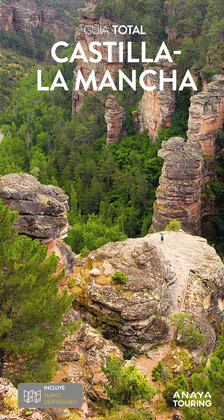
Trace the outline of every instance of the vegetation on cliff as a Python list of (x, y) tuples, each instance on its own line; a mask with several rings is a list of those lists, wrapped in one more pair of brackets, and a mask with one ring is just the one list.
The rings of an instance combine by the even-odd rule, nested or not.
[[(157, 156), (161, 141), (166, 140), (172, 135), (185, 135), (187, 127), (189, 96), (188, 90), (182, 92), (179, 99), (171, 128), (161, 133), (154, 144), (145, 132), (135, 133), (132, 115), (127, 106), (130, 98), (126, 98), (127, 119), (124, 124), (128, 134), (119, 144), (115, 143), (106, 148), (105, 122), (104, 118), (106, 94), (85, 97), (81, 112), (71, 117), (71, 102), (73, 65), (63, 64), (52, 67), (45, 67), (43, 71), (44, 78), (43, 83), (49, 86), (59, 68), (64, 75), (69, 88), (69, 92), (57, 90), (50, 92), (36, 92), (36, 70), (23, 80), (20, 88), (13, 93), (11, 107), (5, 108), (0, 118), (0, 125), (5, 124), (3, 131), (5, 135), (0, 145), (0, 174), (22, 171), (30, 172), (43, 183), (57, 185), (63, 188), (70, 196), (71, 211), (69, 215), (69, 222), (75, 229), (69, 233), (68, 242), (75, 252), (79, 252), (85, 247), (89, 250), (94, 249), (111, 240), (122, 240), (127, 235), (133, 237), (147, 234), (152, 218), (152, 209), (163, 160)], [(72, 45), (63, 53), (69, 55), (73, 49)], [(125, 104), (124, 91), (120, 99)], [(103, 231), (98, 231), (101, 224)], [(98, 241), (97, 237), (106, 238)], [(98, 225), (97, 231), (93, 224)], [(92, 240), (89, 236), (92, 231)]]
[(64, 276), (64, 271), (56, 275), (57, 267), (59, 258), (52, 254), (46, 259), (47, 247), (40, 244), (38, 240), (33, 240), (23, 236), (19, 237), (17, 231), (11, 227), (17, 216), (17, 212), (11, 212), (0, 200), (0, 342), (0, 376), (4, 376), (14, 380), (14, 383), (38, 381), (42, 382), (49, 381), (55, 367), (55, 353), (60, 347), (69, 330), (62, 326), (62, 317), (69, 309), (74, 295), (68, 295), (66, 289), (58, 293), (58, 286)]
[[(147, 49), (150, 54), (154, 54), (163, 40), (167, 42), (171, 50), (178, 46), (178, 50), (181, 50), (181, 55), (176, 58), (177, 67), (180, 77), (184, 74), (186, 70), (192, 67), (207, 81), (211, 81), (212, 76), (217, 73), (223, 73), (223, 64), (222, 64), (224, 49), (223, 27), (224, 17), (224, 4), (219, 0), (170, 0), (169, 2), (149, 0), (138, 2), (131, 0), (120, 0), (114, 3), (107, 0), (98, 1), (94, 11), (100, 16), (111, 17), (122, 23), (136, 25), (142, 25), (146, 34), (143, 39), (147, 41)], [(141, 36), (135, 34), (131, 36), (135, 42), (135, 51), (137, 51)]]

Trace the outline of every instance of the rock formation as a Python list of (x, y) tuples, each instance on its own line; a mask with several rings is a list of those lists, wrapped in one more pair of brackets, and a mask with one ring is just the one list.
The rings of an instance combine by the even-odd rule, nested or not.
[[(18, 391), (15, 387), (10, 381), (9, 379), (4, 378), (0, 378), (0, 405), (1, 409), (0, 420), (22, 420), (26, 418), (26, 412), (29, 411), (32, 416), (32, 420), (53, 420), (53, 417), (46, 412), (41, 409), (32, 408), (28, 410), (23, 408), (21, 410), (18, 406)], [(66, 414), (65, 412), (69, 410), (64, 410), (64, 414)]]
[(208, 156), (214, 159), (216, 149), (215, 142), (217, 136), (217, 132), (221, 129), (224, 122), (224, 75), (215, 75), (212, 80), (212, 82), (207, 85), (205, 90), (191, 97), (191, 103), (189, 111), (188, 132), (188, 140), (192, 142), (199, 142), (201, 145), (203, 154)]
[[(198, 330), (206, 335), (206, 350), (209, 354), (214, 347), (216, 339), (216, 327), (223, 315), (219, 301), (222, 297), (221, 292), (218, 299), (211, 299), (212, 304), (204, 308), (202, 301), (211, 294), (217, 294), (219, 290), (223, 290), (223, 279), (224, 271), (223, 264), (213, 248), (207, 245), (206, 240), (199, 237), (194, 237), (183, 232), (171, 232), (166, 235), (162, 244), (159, 233), (148, 235), (143, 238), (131, 239), (121, 242), (107, 244), (95, 251), (90, 252), (85, 260), (75, 259), (75, 297), (74, 304), (75, 308), (81, 311), (81, 315), (84, 320), (101, 330), (107, 338), (111, 338), (124, 346), (131, 347), (140, 353), (148, 351), (151, 347), (169, 341), (171, 330), (169, 316), (178, 311), (177, 304), (177, 296), (181, 295), (181, 306), (179, 310), (190, 313)], [(126, 284), (120, 285), (113, 281), (112, 276), (115, 270), (123, 271), (128, 279)], [(91, 273), (93, 268), (97, 268), (101, 274), (95, 277)], [(216, 321), (211, 325), (209, 321), (212, 313)]]
[(9, 205), (10, 210), (16, 210), (20, 213), (18, 219), (15, 221), (14, 226), (20, 234), (25, 234), (29, 237), (34, 238), (38, 238), (40, 242), (49, 246), (49, 252), (55, 251), (56, 255), (60, 257), (59, 269), (65, 266), (67, 270), (67, 275), (71, 275), (73, 271), (73, 254), (68, 246), (62, 241), (67, 235), (69, 228), (66, 214), (69, 209), (68, 202), (68, 198), (60, 188), (50, 185), (42, 185), (36, 178), (31, 175), (16, 173), (3, 176), (0, 181), (0, 196), (5, 204)]
[[(101, 364), (105, 365), (107, 357), (111, 355), (122, 358), (123, 354), (121, 350), (111, 341), (104, 338), (98, 331), (87, 324), (82, 322), (78, 330), (65, 339), (62, 350), (58, 352), (58, 361), (60, 369), (57, 378), (57, 382), (77, 382), (83, 384), (84, 395), (90, 397), (95, 400), (99, 399), (99, 385), (106, 382), (106, 378), (104, 374), (101, 370)], [(77, 319), (77, 312), (71, 310), (70, 313), (72, 320)], [(66, 372), (64, 368), (66, 367)]]
[(183, 229), (187, 232), (196, 234), (200, 234), (201, 208), (201, 193), (202, 173), (203, 161), (200, 144), (192, 142), (186, 143), (184, 139), (180, 137), (174, 137), (166, 141), (162, 142), (162, 149), (157, 154), (164, 159), (164, 163), (161, 177), (160, 175), (159, 184), (156, 193), (157, 198), (154, 204), (152, 227), (157, 231), (161, 230), (164, 223), (168, 224), (170, 220), (176, 219), (181, 221)]
[(107, 124), (107, 138), (106, 145), (108, 145), (113, 142), (118, 142), (125, 117), (125, 110), (117, 104), (116, 99), (113, 95), (110, 95), (106, 101), (105, 120)]
[[(214, 160), (216, 149), (216, 140), (218, 132), (221, 129), (224, 122), (224, 75), (215, 75), (211, 83), (206, 86), (206, 90), (192, 96), (189, 112), (188, 131), (188, 139), (186, 143), (180, 138), (172, 138), (162, 144), (163, 149), (157, 154), (164, 159), (164, 163), (156, 195), (157, 198), (154, 204), (153, 222), (152, 225), (156, 231), (161, 230), (164, 223), (168, 224), (169, 220), (176, 219), (181, 221), (183, 229), (187, 232), (200, 234), (201, 230), (201, 195), (202, 185), (206, 185), (209, 180), (209, 165), (204, 165), (204, 158), (209, 158), (210, 161)], [(214, 203), (210, 200), (209, 205), (213, 208)]]
[(52, 5), (46, 1), (38, 3), (34, 0), (19, 0), (15, 1), (9, 0), (1, 0), (0, 29), (20, 31), (23, 30), (26, 32), (27, 40), (33, 44), (32, 28), (34, 28), (39, 24), (43, 25), (44, 29), (48, 29), (54, 33), (57, 40), (68, 39), (74, 30), (74, 22), (71, 18), (66, 10), (63, 16), (59, 16), (56, 8), (52, 7)]
[(156, 71), (156, 75), (148, 74), (145, 79), (145, 84), (148, 86), (154, 86), (158, 87), (155, 90), (151, 91), (144, 90), (142, 98), (139, 104), (140, 116), (139, 114), (140, 124), (140, 131), (147, 129), (150, 137), (155, 138), (157, 134), (157, 131), (160, 126), (163, 128), (167, 128), (171, 125), (171, 121), (175, 108), (175, 92), (172, 88), (172, 83), (164, 83), (164, 90), (160, 90), (159, 83), (159, 70), (163, 69), (165, 78), (169, 78), (172, 77), (172, 71), (175, 65), (166, 61), (161, 60), (158, 66), (152, 68)]
[[(84, 89), (75, 90), (75, 83), (78, 71), (80, 70), (85, 80), (87, 79), (92, 70), (94, 70), (97, 84), (102, 80), (104, 74), (108, 69), (113, 79), (123, 65), (123, 63), (119, 63), (118, 49), (114, 48), (113, 53), (113, 62), (108, 64), (107, 48), (102, 45), (103, 42), (111, 42), (111, 38), (115, 42), (125, 41), (126, 35), (114, 34), (111, 26), (117, 24), (109, 20), (101, 17), (99, 18), (94, 12), (95, 4), (100, 0), (86, 0), (87, 7), (84, 9), (80, 9), (80, 14), (81, 14), (78, 26), (76, 29), (75, 38), (77, 44), (79, 41), (88, 60), (87, 64), (81, 59), (76, 59), (76, 67), (74, 71), (73, 93), (72, 104), (72, 110), (79, 112), (83, 102), (84, 93), (85, 93)], [(98, 63), (90, 63), (89, 58), (94, 56), (91, 52), (90, 54), (88, 47), (90, 43), (96, 41), (100, 42), (102, 47), (96, 47), (102, 54), (102, 60)], [(94, 92), (91, 84), (88, 90), (88, 94), (93, 94)], [(106, 27), (105, 31), (102, 30)], [(88, 27), (88, 30), (84, 29)], [(101, 31), (103, 33), (97, 33)]]

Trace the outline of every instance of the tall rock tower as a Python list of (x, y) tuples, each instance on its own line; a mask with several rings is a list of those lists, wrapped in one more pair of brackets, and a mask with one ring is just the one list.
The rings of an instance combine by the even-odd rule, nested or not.
[(152, 225), (156, 231), (161, 230), (164, 223), (168, 224), (169, 220), (176, 219), (181, 221), (184, 230), (190, 233), (200, 234), (201, 230), (201, 194), (202, 186), (206, 184), (209, 180), (210, 174), (209, 169), (205, 168), (204, 160), (212, 162), (215, 157), (217, 135), (224, 122), (224, 75), (217, 75), (213, 77), (212, 82), (206, 86), (206, 90), (192, 96), (189, 113), (188, 130), (188, 139), (186, 143), (183, 138), (172, 138), (162, 144), (163, 149), (158, 152), (159, 156), (163, 158), (164, 162), (158, 188), (156, 192), (157, 199), (154, 204), (154, 209)]
[[(113, 51), (113, 63), (108, 63), (107, 47), (103, 46), (103, 42), (124, 42), (126, 37), (119, 34), (114, 34), (112, 26), (116, 24), (116, 22), (97, 16), (94, 12), (95, 5), (100, 0), (86, 0), (86, 9), (80, 9), (80, 17), (78, 25), (76, 29), (75, 41), (77, 45), (79, 41), (88, 60), (86, 63), (81, 59), (76, 59), (76, 67), (74, 71), (73, 91), (72, 102), (72, 112), (77, 111), (78, 113), (82, 105), (85, 91), (83, 85), (80, 90), (75, 91), (75, 84), (78, 71), (80, 71), (86, 81), (92, 70), (95, 70), (96, 82), (100, 83), (107, 69), (113, 78), (123, 66), (123, 63), (119, 63), (118, 49), (114, 48)], [(90, 43), (96, 41), (102, 44), (97, 49), (102, 53), (102, 60), (96, 64), (89, 61), (90, 56), (94, 58), (93, 54), (89, 50)], [(88, 94), (94, 94), (92, 83), (88, 89)]]

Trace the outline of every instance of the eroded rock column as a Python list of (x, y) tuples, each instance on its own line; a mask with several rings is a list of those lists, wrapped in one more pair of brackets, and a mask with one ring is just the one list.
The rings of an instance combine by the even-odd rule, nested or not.
[(171, 82), (164, 83), (164, 90), (160, 90), (159, 75), (159, 71), (163, 69), (165, 78), (172, 78), (172, 72), (176, 64), (170, 63), (167, 61), (160, 61), (159, 66), (153, 67), (153, 70), (156, 71), (156, 75), (148, 74), (145, 78), (145, 84), (149, 87), (157, 86), (155, 87), (157, 88), (151, 91), (144, 90), (143, 96), (139, 104), (140, 116), (139, 114), (140, 124), (140, 131), (147, 129), (149, 136), (154, 139), (157, 135), (158, 129), (161, 125), (162, 128), (168, 128), (171, 124), (171, 120), (175, 109), (175, 105), (176, 95)]
[(117, 104), (115, 96), (111, 95), (110, 95), (106, 101), (105, 120), (107, 124), (107, 140), (106, 145), (108, 145), (113, 142), (118, 142), (120, 135), (123, 123), (125, 119), (125, 110)]
[[(79, 41), (88, 61), (87, 63), (82, 59), (76, 59), (76, 67), (74, 71), (72, 104), (72, 112), (76, 111), (79, 112), (83, 103), (85, 90), (81, 83), (79, 90), (75, 90), (78, 71), (80, 70), (86, 82), (92, 70), (94, 69), (97, 85), (98, 87), (107, 69), (113, 78), (123, 66), (123, 63), (119, 63), (119, 54), (117, 46), (113, 47), (112, 58), (112, 63), (108, 63), (108, 49), (102, 42), (119, 42), (125, 41), (126, 37), (125, 35), (115, 34), (112, 25), (116, 25), (116, 22), (103, 18), (99, 18), (93, 11), (98, 0), (87, 1), (85, 9), (81, 9), (79, 23), (76, 29), (75, 39), (76, 45)], [(94, 58), (94, 54), (89, 51), (89, 46), (91, 42), (97, 42), (101, 43), (101, 46), (93, 47), (102, 53), (102, 60), (96, 64), (89, 61), (90, 57)], [(92, 94), (95, 92), (91, 83), (87, 91), (88, 94)]]
[(154, 204), (154, 209), (152, 225), (155, 231), (160, 231), (164, 223), (168, 224), (170, 220), (176, 219), (181, 221), (183, 230), (190, 233), (200, 234), (201, 222), (201, 189), (203, 161), (201, 147), (199, 143), (190, 142), (186, 143), (184, 139), (180, 137), (174, 137), (162, 143), (162, 150), (157, 154), (164, 159), (164, 164), (162, 170), (162, 174), (159, 180), (159, 186), (156, 192), (157, 199)]
[(205, 90), (191, 97), (191, 103), (189, 111), (188, 132), (188, 140), (192, 142), (199, 142), (201, 145), (203, 154), (208, 156), (214, 159), (215, 153), (215, 142), (217, 137), (217, 133), (222, 127), (224, 120), (224, 75), (215, 75), (212, 80), (212, 82), (207, 85)]

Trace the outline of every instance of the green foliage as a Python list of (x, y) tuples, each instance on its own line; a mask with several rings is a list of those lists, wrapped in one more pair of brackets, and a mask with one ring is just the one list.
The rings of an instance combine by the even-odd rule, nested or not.
[(12, 31), (7, 31), (3, 28), (0, 32), (0, 44), (2, 48), (9, 48), (15, 51), (19, 51), (20, 53), (29, 57), (34, 57), (34, 50), (32, 46), (32, 45), (27, 43), (26, 35), (24, 30), (18, 31), (20, 32)]
[(150, 402), (153, 395), (153, 390), (149, 383), (146, 375), (141, 372), (133, 365), (129, 366), (125, 368), (122, 366), (122, 362), (113, 357), (108, 357), (106, 361), (106, 366), (101, 368), (107, 377), (108, 382), (105, 386), (111, 405), (122, 404), (126, 404), (130, 405), (140, 400), (145, 400)]
[(167, 225), (166, 230), (171, 231), (179, 231), (181, 228), (181, 222), (177, 220), (173, 220), (175, 219), (171, 220), (170, 219), (168, 226)]
[(87, 221), (85, 217), (79, 212), (78, 216), (72, 219), (71, 226), (72, 224), (73, 228), (68, 234), (68, 236), (65, 241), (69, 245), (70, 245), (73, 251), (78, 254), (81, 253), (81, 256), (83, 256), (90, 251), (98, 248), (109, 242), (114, 242), (124, 240), (126, 239), (126, 235), (120, 230), (118, 225), (113, 225), (109, 227), (104, 223), (101, 215), (97, 216), (93, 214), (94, 215), (89, 215)]
[(40, 5), (46, 4), (51, 6), (56, 9), (58, 17), (61, 17), (65, 15), (65, 12), (67, 12), (66, 14), (68, 17), (68, 13), (74, 17), (78, 15), (78, 14), (77, 10), (82, 7), (84, 7), (84, 3), (85, 4), (83, 0), (66, 0), (66, 2), (63, 0), (35, 0), (36, 3)]
[(219, 337), (219, 345), (216, 349), (213, 355), (211, 356), (209, 365), (205, 367), (202, 374), (198, 374), (194, 373), (192, 376), (192, 391), (197, 392), (209, 392), (211, 396), (212, 403), (211, 407), (190, 407), (192, 408), (184, 407), (182, 410), (184, 416), (184, 420), (188, 420), (190, 418), (193, 420), (208, 420), (212, 418), (219, 420), (223, 420), (224, 400), (223, 392), (224, 374), (224, 355), (223, 351), (224, 333)]
[[(170, 318), (171, 320), (171, 324), (176, 327), (176, 339), (178, 343), (189, 349), (195, 349), (205, 344), (205, 338), (204, 334), (200, 334), (196, 329), (194, 325), (190, 323), (190, 314), (186, 313), (176, 313)], [(177, 340), (177, 335), (180, 335), (180, 338)]]
[(116, 270), (118, 271), (115, 271), (113, 276), (112, 277), (113, 281), (114, 281), (119, 284), (125, 284), (127, 282), (127, 278), (125, 274), (123, 272)]
[(49, 381), (55, 366), (55, 351), (59, 349), (68, 331), (61, 323), (63, 314), (68, 311), (73, 298), (72, 293), (69, 297), (66, 291), (58, 292), (58, 286), (64, 276), (64, 271), (56, 275), (58, 259), (53, 253), (46, 259), (47, 247), (40, 244), (38, 240), (33, 241), (25, 236), (19, 236), (15, 229), (10, 228), (17, 217), (17, 212), (12, 212), (0, 201), (0, 340), (0, 357), (1, 361), (0, 370), (1, 375), (12, 379), (17, 382)]
[(160, 361), (159, 360), (158, 365), (155, 366), (152, 371), (152, 381), (155, 382), (160, 381), (166, 383), (167, 379), (170, 379), (172, 376), (170, 372), (165, 368), (163, 363)]
[(147, 420), (154, 419), (154, 415), (150, 412), (142, 408), (131, 408), (126, 405), (127, 406), (117, 405), (116, 405), (106, 412), (103, 418), (105, 420), (119, 420), (117, 419), (124, 420), (138, 420), (143, 419)]
[[(177, 104), (177, 117), (173, 119), (172, 131), (162, 130), (154, 143), (145, 132), (134, 134), (132, 110), (136, 110), (136, 101), (140, 99), (139, 92), (130, 97), (130, 88), (117, 93), (118, 100), (127, 109), (127, 118), (124, 125), (129, 134), (118, 143), (105, 147), (105, 102), (108, 93), (104, 92), (94, 95), (85, 95), (81, 112), (71, 117), (73, 64), (65, 63), (42, 69), (43, 85), (50, 86), (58, 70), (60, 69), (69, 88), (69, 92), (64, 92), (62, 88), (56, 88), (53, 92), (36, 91), (36, 71), (31, 73), (22, 83), (20, 88), (14, 92), (11, 107), (4, 109), (4, 113), (0, 114), (0, 123), (3, 127), (4, 138), (0, 144), (0, 174), (21, 171), (32, 173), (42, 183), (61, 186), (71, 199), (74, 190), (77, 198), (75, 211), (72, 204), (68, 220), (74, 228), (69, 234), (67, 240), (74, 252), (84, 254), (103, 245), (109, 241), (116, 241), (147, 234), (152, 221), (153, 204), (163, 161), (157, 154), (163, 140), (169, 138), (170, 134), (180, 135), (185, 131), (188, 103), (188, 96), (182, 91)], [(34, 32), (38, 42), (46, 33), (38, 26)], [(72, 44), (60, 54), (70, 57), (74, 48)]]
[[(166, 16), (164, 14), (163, 5), (163, 1), (145, 0), (140, 3), (129, 0), (120, 0), (114, 3), (107, 0), (103, 0), (98, 2), (95, 8), (95, 13), (99, 16), (103, 16), (107, 18), (113, 18), (117, 21), (124, 22), (126, 24), (138, 25), (142, 24), (147, 35), (145, 36), (144, 40), (147, 40), (149, 53), (154, 52), (155, 46), (165, 38), (165, 32), (164, 28), (166, 20)], [(140, 41), (140, 36), (133, 35), (133, 40), (137, 42)]]
[(216, 142), (217, 154), (215, 162), (209, 170), (213, 172), (213, 176), (211, 178), (210, 183), (208, 187), (202, 191), (202, 197), (205, 206), (207, 202), (214, 202), (214, 210), (211, 214), (209, 221), (209, 228), (208, 237), (209, 243), (214, 243), (216, 250), (220, 255), (223, 259), (224, 253), (224, 191), (224, 155), (222, 151), (223, 146), (224, 134), (224, 125), (222, 129), (218, 135)]
[(28, 43), (26, 38), (26, 34), (24, 30), (18, 31), (7, 31), (3, 28), (0, 32), (0, 44), (2, 48), (9, 48), (31, 58), (37, 58), (37, 60), (42, 60), (45, 58), (47, 51), (51, 48), (55, 41), (54, 34), (48, 30), (45, 32), (42, 25), (38, 25), (37, 27), (32, 29), (32, 31), (35, 47)]
[(53, 45), (55, 41), (55, 37), (53, 33), (48, 30), (46, 31), (45, 32), (42, 25), (38, 25), (37, 27), (32, 29), (32, 31), (35, 47), (35, 56), (38, 60), (42, 60), (46, 57), (47, 49), (50, 49)]
[(183, 374), (179, 375), (173, 380), (174, 381), (168, 383), (165, 389), (162, 394), (168, 406), (172, 407), (173, 405), (173, 397), (176, 391), (179, 393), (190, 390), (189, 389), (189, 386), (187, 380)]

